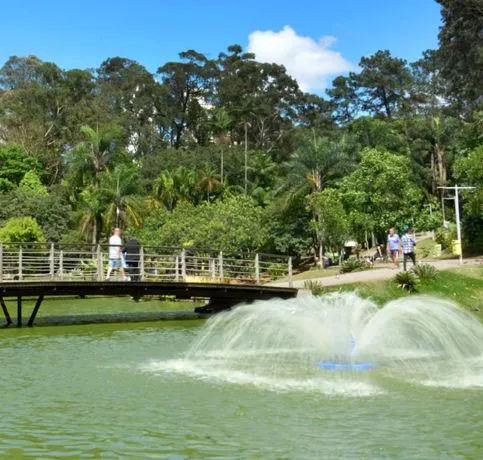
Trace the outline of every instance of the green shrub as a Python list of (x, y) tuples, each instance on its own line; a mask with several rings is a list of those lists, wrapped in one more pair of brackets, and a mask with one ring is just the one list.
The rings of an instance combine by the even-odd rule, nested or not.
[(416, 276), (423, 282), (425, 282), (437, 279), (439, 272), (433, 265), (427, 264), (418, 264), (409, 271)]
[(271, 277), (274, 278), (279, 278), (287, 274), (288, 269), (286, 265), (281, 263), (272, 263), (268, 266), (267, 270)]
[(430, 256), (432, 254), (433, 248), (432, 248), (429, 246), (424, 246), (420, 248), (418, 252), (419, 252), (419, 256), (422, 258), (426, 258)]
[(322, 282), (311, 280), (306, 280), (304, 283), (304, 289), (309, 290), (311, 291), (314, 296), (318, 296), (323, 295), (326, 291), (326, 290), (321, 283)]
[(435, 235), (435, 240), (437, 244), (442, 244), (445, 248), (447, 250), (451, 248), (452, 241), (457, 239), (457, 233), (455, 224), (450, 223), (448, 228), (441, 227), (436, 230)]
[(346, 261), (342, 264), (340, 272), (343, 273), (355, 272), (360, 271), (366, 270), (372, 268), (372, 266), (367, 260), (361, 259), (352, 259), (354, 258), (346, 260)]
[(410, 292), (416, 292), (420, 281), (418, 277), (414, 273), (410, 272), (400, 272), (395, 276), (394, 280), (399, 287)]

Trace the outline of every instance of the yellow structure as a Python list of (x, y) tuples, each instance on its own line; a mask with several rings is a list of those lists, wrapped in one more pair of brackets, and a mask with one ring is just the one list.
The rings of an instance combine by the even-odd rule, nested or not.
[(462, 249), (461, 248), (461, 241), (459, 240), (452, 240), (452, 251), (453, 255), (458, 256), (462, 255), (461, 254)]

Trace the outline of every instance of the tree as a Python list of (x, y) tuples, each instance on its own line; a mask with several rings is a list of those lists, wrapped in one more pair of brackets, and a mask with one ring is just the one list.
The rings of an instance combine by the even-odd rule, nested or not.
[(357, 114), (358, 109), (359, 111), (358, 102), (357, 89), (355, 85), (355, 74), (351, 74), (350, 77), (340, 76), (335, 78), (332, 83), (332, 87), (326, 91), (329, 96), (331, 101), (335, 108), (335, 116), (336, 120), (343, 124), (347, 124), (353, 120)]
[[(301, 102), (302, 95), (295, 80), (287, 74), (286, 70), (282, 65), (256, 62), (253, 53), (243, 53), (242, 47), (238, 45), (233, 45), (227, 48), (230, 54), (220, 53), (217, 63), (219, 71), (219, 83), (216, 98), (217, 105), (225, 107), (233, 122), (232, 139), (239, 144), (245, 141), (246, 136), (251, 148), (263, 149), (273, 157), (283, 158), (288, 156), (286, 141), (293, 127), (292, 123), (297, 119), (297, 104)], [(249, 124), (251, 128), (246, 132)]]
[(187, 202), (194, 203), (198, 202), (197, 197), (196, 188), (199, 181), (199, 177), (196, 171), (188, 169), (183, 166), (180, 166), (174, 170), (163, 170), (154, 182), (153, 193), (155, 200), (163, 205), (164, 208), (170, 211), (174, 209), (178, 202)]
[(31, 242), (44, 242), (45, 238), (39, 225), (35, 219), (31, 217), (14, 217), (9, 219), (3, 228), (0, 228), (0, 242), (10, 242), (14, 243)]
[(0, 70), (0, 138), (7, 142), (19, 144), (25, 151), (41, 160), (53, 181), (61, 172), (62, 153), (67, 146), (72, 146), (77, 142), (80, 125), (91, 122), (94, 111), (94, 84), (91, 72), (75, 69), (65, 72), (53, 63), (44, 62), (34, 56), (22, 57), (12, 56)]
[(359, 74), (349, 74), (352, 80), (352, 84), (356, 87), (361, 109), (370, 113), (383, 115), (390, 119), (394, 117), (401, 110), (411, 83), (411, 74), (404, 59), (393, 58), (388, 50), (380, 50), (371, 56), (361, 58), (359, 65), (362, 69)]
[(181, 203), (171, 212), (164, 210), (158, 210), (146, 219), (144, 228), (140, 232), (140, 239), (145, 244), (159, 246), (175, 246), (182, 247), (189, 243), (192, 246), (200, 248), (212, 248), (217, 250), (232, 251), (237, 253), (257, 251), (264, 246), (267, 236), (266, 227), (263, 223), (263, 209), (259, 207), (249, 198), (241, 196), (216, 201), (212, 203), (205, 202), (197, 206), (187, 203)]
[(212, 96), (216, 69), (213, 62), (208, 59), (204, 55), (193, 50), (189, 50), (179, 54), (181, 62), (169, 62), (158, 68), (157, 72), (160, 76), (167, 95), (167, 110), (171, 129), (170, 144), (178, 150), (181, 146), (186, 129), (190, 130), (195, 137), (198, 129), (203, 123), (199, 123), (200, 108), (204, 104), (209, 104)]
[(47, 196), (48, 192), (47, 188), (42, 184), (37, 174), (33, 171), (29, 171), (25, 173), (25, 174), (19, 185), (20, 190), (21, 190), (26, 194), (36, 195), (41, 196)]
[(102, 129), (98, 127), (94, 129), (88, 126), (82, 126), (81, 131), (85, 140), (79, 143), (73, 151), (71, 151), (67, 159), (67, 164), (69, 172), (70, 185), (74, 193), (79, 199), (79, 207), (85, 211), (81, 217), (81, 229), (91, 236), (92, 244), (98, 244), (103, 228), (103, 219), (102, 214), (105, 208), (102, 202), (101, 181), (101, 176), (113, 160), (118, 149), (120, 133), (118, 126), (112, 125)]
[(347, 170), (351, 168), (351, 162), (344, 148), (344, 143), (331, 141), (329, 139), (319, 137), (313, 129), (311, 132), (306, 132), (302, 133), (299, 143), (299, 147), (292, 155), (290, 161), (286, 163), (287, 175), (286, 180), (281, 190), (289, 194), (292, 198), (297, 195), (304, 196), (308, 194), (321, 191), (326, 187), (333, 184), (336, 180), (341, 178)]
[(30, 192), (19, 187), (6, 193), (0, 194), (0, 225), (5, 224), (11, 217), (32, 217), (38, 222), (47, 241), (59, 241), (64, 233), (68, 230), (73, 223), (72, 207), (66, 201), (63, 191), (61, 187), (55, 187), (46, 195)]
[(11, 144), (9, 145), (0, 146), (0, 190), (9, 190), (17, 186), (28, 171), (36, 171), (40, 172), (41, 168), (40, 164), (36, 158), (28, 154), (18, 145)]
[(128, 227), (138, 228), (142, 225), (144, 216), (144, 205), (143, 201), (139, 195), (139, 170), (135, 167), (131, 167), (121, 164), (115, 167), (112, 171), (106, 171), (101, 175), (100, 188), (100, 194), (102, 198), (103, 208), (104, 228), (110, 229), (116, 227)]
[(226, 146), (230, 141), (229, 129), (232, 123), (232, 121), (226, 110), (222, 107), (215, 110), (214, 115), (212, 119), (210, 124), (214, 134), (217, 136), (216, 141), (220, 148), (220, 181), (222, 185), (224, 182), (224, 150)]
[(341, 199), (351, 222), (351, 230), (354, 236), (362, 241), (372, 232), (382, 237), (389, 227), (396, 226), (406, 223), (410, 224), (418, 211), (422, 196), (420, 190), (415, 187), (412, 181), (409, 159), (404, 156), (374, 149), (367, 149), (361, 153), (361, 161), (358, 168), (346, 177), (338, 184), (341, 194)]
[(482, 31), (483, 17), (483, 6), (480, 0), (437, 0), (441, 7), (443, 23), (438, 36), (440, 46), (438, 54), (442, 64), (442, 74), (450, 84), (450, 96), (456, 96), (466, 103), (471, 110), (481, 104), (481, 86), (483, 79), (483, 36)]
[[(307, 198), (308, 207), (315, 217), (311, 222), (320, 243), (320, 256), (324, 254), (323, 246), (328, 247), (334, 251), (340, 251), (348, 235), (349, 227), (348, 222), (348, 218), (337, 190), (329, 188), (321, 192), (314, 193)], [(320, 263), (323, 263), (322, 258), (320, 258)]]
[(208, 164), (204, 164), (203, 168), (199, 169), (198, 174), (199, 179), (197, 185), (199, 189), (206, 192), (207, 201), (210, 202), (210, 196), (220, 187), (220, 183), (219, 176)]
[(483, 220), (483, 144), (470, 152), (465, 156), (460, 157), (455, 161), (454, 168), (454, 172), (455, 178), (459, 181), (459, 185), (467, 185), (477, 187), (467, 197), (466, 211), (473, 216), (478, 216)]
[(166, 121), (162, 115), (166, 113), (166, 108), (162, 89), (151, 74), (141, 65), (135, 61), (120, 57), (114, 57), (104, 61), (98, 70), (98, 83), (100, 91), (100, 98), (111, 122), (114, 121), (122, 126), (124, 137), (124, 145), (132, 156), (137, 157), (154, 153), (164, 130)]

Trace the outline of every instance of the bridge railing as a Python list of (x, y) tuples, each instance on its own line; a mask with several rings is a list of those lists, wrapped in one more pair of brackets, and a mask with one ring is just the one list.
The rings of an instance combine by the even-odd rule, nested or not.
[[(292, 279), (291, 258), (282, 256), (259, 253), (225, 253), (209, 249), (144, 246), (140, 247), (139, 260), (125, 269), (127, 279), (149, 281), (255, 284), (263, 284), (286, 277), (290, 284)], [(108, 264), (108, 245), (27, 243), (0, 243), (0, 281), (39, 281), (43, 280), (102, 281), (106, 279)], [(113, 279), (120, 279), (117, 273)]]

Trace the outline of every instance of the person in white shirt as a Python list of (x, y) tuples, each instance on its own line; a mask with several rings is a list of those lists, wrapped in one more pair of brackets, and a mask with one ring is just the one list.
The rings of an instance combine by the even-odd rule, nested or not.
[(111, 274), (114, 269), (119, 270), (121, 281), (125, 279), (124, 269), (122, 265), (121, 252), (122, 247), (121, 230), (120, 228), (114, 228), (113, 233), (109, 239), (109, 264), (106, 279), (107, 280), (110, 278)]

